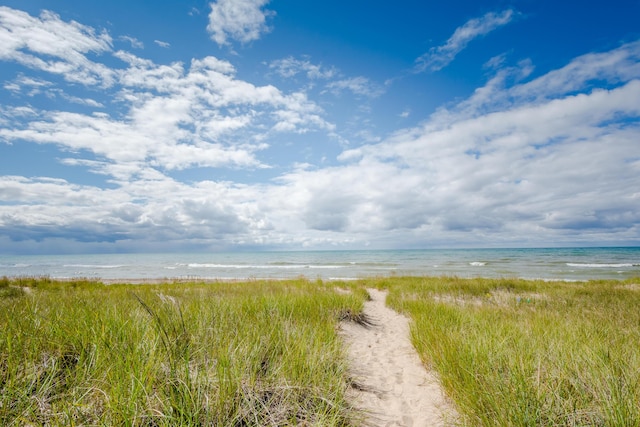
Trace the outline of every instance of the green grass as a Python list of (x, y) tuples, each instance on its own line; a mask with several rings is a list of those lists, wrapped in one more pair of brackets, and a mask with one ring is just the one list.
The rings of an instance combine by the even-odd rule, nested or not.
[(439, 372), (443, 386), (461, 414), (460, 424), (471, 426), (640, 426), (640, 286), (637, 281), (618, 282), (554, 283), (539, 281), (443, 278), (436, 279), (400, 278), (376, 282), (372, 285), (390, 288), (388, 304), (412, 317), (412, 339), (424, 362)]
[[(389, 288), (388, 304), (412, 318), (411, 337), (426, 366), (438, 372), (446, 392), (459, 414), (459, 426), (640, 426), (640, 281), (571, 283), (493, 279), (421, 278), (393, 277), (339, 283), (305, 280), (228, 283), (119, 284), (107, 285), (89, 281), (58, 282), (47, 278), (0, 278), (0, 425), (17, 426), (29, 425), (226, 426), (299, 425), (342, 426), (358, 425), (360, 417), (344, 398), (350, 382), (344, 353), (337, 331), (339, 320), (347, 319), (366, 324), (362, 309), (367, 287)], [(351, 295), (335, 292), (335, 286), (352, 289)]]
[(333, 286), (308, 281), (145, 285), (105, 285), (85, 281), (57, 282), (45, 279), (20, 279), (0, 282), (0, 425), (69, 425), (192, 426), (215, 425), (243, 426), (256, 425), (350, 425), (354, 415), (343, 397), (347, 384), (346, 366), (336, 328), (344, 313), (360, 313), (364, 294), (341, 295), (333, 291)]

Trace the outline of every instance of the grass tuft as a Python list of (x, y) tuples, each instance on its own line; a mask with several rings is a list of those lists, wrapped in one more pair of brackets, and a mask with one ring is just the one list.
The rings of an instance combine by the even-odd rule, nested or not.
[(376, 323), (365, 313), (361, 311), (359, 312), (355, 312), (350, 309), (348, 309), (340, 312), (338, 317), (340, 321), (346, 321), (355, 323), (368, 329), (368, 328), (375, 327)]

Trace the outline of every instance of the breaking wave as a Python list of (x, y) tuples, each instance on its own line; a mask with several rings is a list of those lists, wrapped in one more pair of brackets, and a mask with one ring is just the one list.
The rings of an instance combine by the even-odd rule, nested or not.
[(640, 264), (626, 263), (567, 263), (566, 265), (570, 267), (591, 268), (629, 268), (636, 267), (640, 266)]

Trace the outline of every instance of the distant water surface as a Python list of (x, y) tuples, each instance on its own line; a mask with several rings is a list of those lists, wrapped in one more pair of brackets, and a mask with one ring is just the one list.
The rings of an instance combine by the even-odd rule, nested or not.
[(310, 279), (347, 280), (368, 277), (410, 275), (415, 276), (504, 277), (536, 278), (560, 280), (625, 279), (640, 276), (640, 247), (620, 248), (487, 249), (338, 251), (268, 252), (149, 254), (44, 255), (34, 256), (0, 256), (0, 276), (16, 277), (25, 276), (46, 276), (59, 279), (76, 278), (90, 278), (110, 280), (179, 279), (283, 279), (303, 276)]

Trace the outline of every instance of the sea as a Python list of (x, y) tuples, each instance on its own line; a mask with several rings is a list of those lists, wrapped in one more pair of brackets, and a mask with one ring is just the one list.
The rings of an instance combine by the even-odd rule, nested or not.
[(640, 247), (607, 247), (599, 248), (452, 249), (406, 250), (321, 251), (201, 253), (149, 254), (22, 255), (18, 256), (0, 255), (0, 277), (49, 277), (55, 279), (87, 278), (107, 281), (188, 280), (225, 280), (306, 278), (312, 280), (352, 280), (371, 277), (418, 276), (454, 276), (468, 278), (520, 278), (569, 281), (640, 278)]

